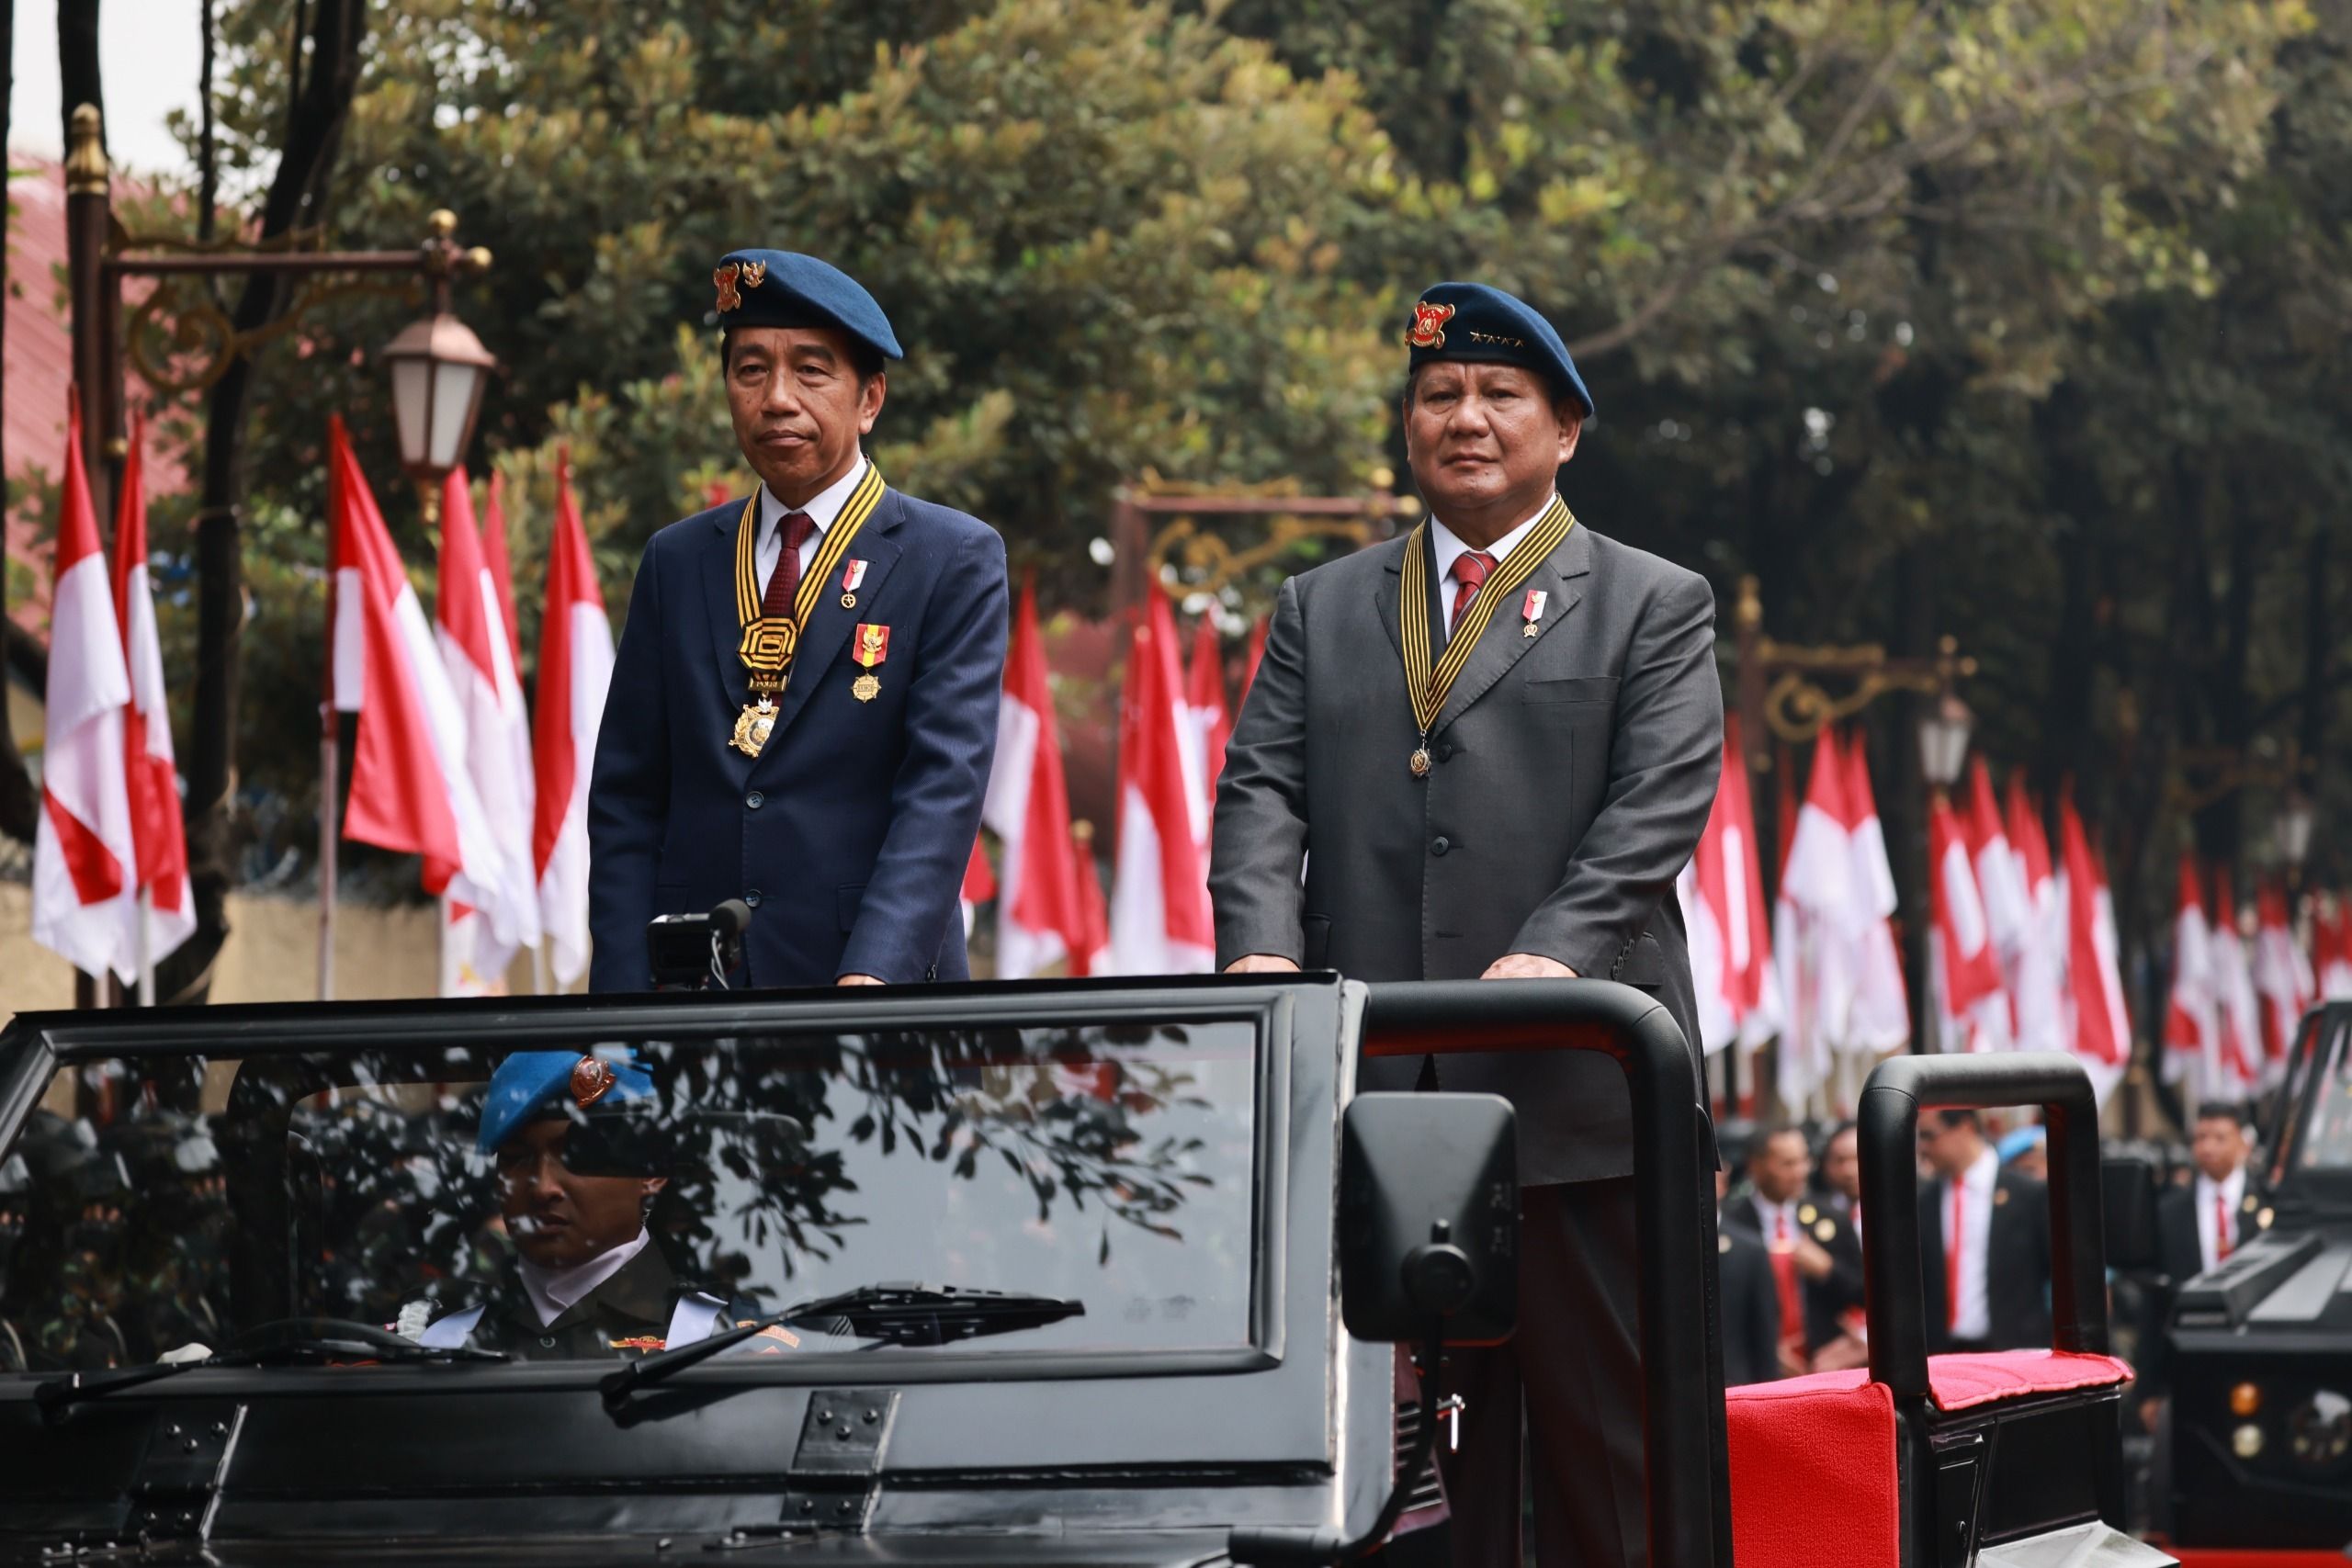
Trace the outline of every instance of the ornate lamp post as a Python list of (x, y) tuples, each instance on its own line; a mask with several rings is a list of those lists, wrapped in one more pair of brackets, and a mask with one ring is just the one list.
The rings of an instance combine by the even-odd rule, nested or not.
[(433, 213), (428, 251), (441, 264), (431, 271), (433, 298), (431, 312), (405, 327), (381, 352), (390, 376), (396, 427), (403, 468), (425, 496), (428, 513), (433, 510), (441, 482), (460, 462), (471, 438), (483, 389), (497, 362), (478, 338), (449, 309), (450, 277), (458, 261), (453, 241), (456, 215), (445, 209)]
[(2303, 869), (2308, 856), (2315, 822), (2315, 807), (2311, 797), (2299, 786), (2290, 786), (2282, 797), (2275, 826), (2278, 844), (2286, 865), (2290, 901), (2299, 900), (2302, 890)]
[(1923, 774), (1929, 786), (1940, 795), (1947, 795), (1959, 780), (1965, 759), (1973, 725), (1973, 713), (1956, 693), (1947, 688), (1918, 722), (1918, 736)]

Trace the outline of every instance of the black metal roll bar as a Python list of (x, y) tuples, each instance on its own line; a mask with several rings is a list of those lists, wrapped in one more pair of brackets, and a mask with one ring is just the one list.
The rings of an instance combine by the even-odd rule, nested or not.
[(1634, 1134), (1637, 1224), (1643, 1239), (1638, 1273), (1649, 1560), (1655, 1568), (1713, 1568), (1728, 1560), (1728, 1460), (1718, 1366), (1711, 1333), (1715, 1261), (1713, 1193), (1702, 1186), (1703, 1110), (1697, 1102), (1690, 1049), (1669, 1013), (1652, 996), (1619, 983), (1580, 979), (1389, 983), (1370, 985), (1362, 1038), (1363, 1055), (1384, 1056), (1562, 1050), (1598, 1051), (1616, 1058), (1628, 1079)]
[[(1928, 1419), (1931, 1405), (1917, 1173), (1917, 1122), (1921, 1109), (2038, 1106), (2047, 1125), (2053, 1348), (2106, 1354), (2110, 1345), (2105, 1278), (2101, 1171), (2096, 1098), (2086, 1073), (2071, 1055), (2044, 1052), (1971, 1055), (1898, 1055), (1881, 1064), (1866, 1081), (1857, 1116), (1863, 1212), (1870, 1230), (1864, 1258), (1871, 1375), (1894, 1394), (1899, 1430), (1904, 1562), (1914, 1568), (1939, 1561), (1933, 1535), (1935, 1471)], [(2105, 1517), (2120, 1517), (2121, 1476), (2094, 1455)]]

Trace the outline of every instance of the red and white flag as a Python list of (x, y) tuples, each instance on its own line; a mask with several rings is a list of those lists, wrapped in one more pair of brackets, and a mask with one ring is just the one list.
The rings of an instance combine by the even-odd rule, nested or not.
[(1720, 783), (1706, 828), (1676, 885), (1688, 932), (1703, 1049), (1711, 1055), (1739, 1040), (1750, 1051), (1780, 1031), (1780, 996), (1769, 940), (1750, 790), (1736, 716), (1727, 717)]
[(1910, 1036), (1908, 993), (1892, 923), (1898, 903), (1880, 818), (1873, 797), (1861, 736), (1850, 737), (1846, 751), (1848, 773), (1847, 796), (1850, 816), (1849, 849), (1855, 859), (1854, 890), (1858, 900), (1853, 912), (1860, 921), (1859, 964), (1852, 1007), (1841, 1047), (1857, 1055), (1877, 1055), (1904, 1046)]
[(997, 923), (996, 975), (1001, 978), (1033, 977), (1060, 961), (1071, 977), (1093, 974), (1102, 941), (1089, 939), (1080, 879), (1095, 875), (1089, 853), (1073, 839), (1060, 738), (1038, 619), (1034, 581), (1024, 580), (1011, 634), (998, 730), (998, 747), (982, 814), (983, 824), (997, 835), (1002, 847)]
[(131, 699), (124, 714), (127, 792), (136, 855), (136, 891), (144, 896), (144, 942), (134, 927), (134, 966), (141, 953), (150, 967), (193, 935), (197, 922), (187, 884), (187, 858), (165, 686), (148, 564), (149, 553), (143, 475), (143, 419), (133, 416), (118, 507), (112, 604), (121, 633)]
[(2309, 959), (2296, 942), (2290, 917), (2286, 889), (2275, 883), (2265, 883), (2257, 891), (2257, 929), (2253, 979), (2261, 1002), (2262, 1018), (2263, 1077), (2267, 1087), (2282, 1077), (2290, 1046), (2303, 1013), (2317, 1000), (2317, 986)]
[(1187, 714), (1197, 737), (1198, 766), (1203, 784), (1203, 808), (1196, 821), (1196, 841), (1203, 845), (1204, 868), (1217, 783), (1224, 765), (1226, 747), (1231, 732), (1231, 717), (1227, 703), (1223, 648), (1212, 611), (1204, 611), (1198, 619), (1187, 674)]
[[(1860, 954), (1854, 930), (1854, 862), (1849, 839), (1848, 772), (1836, 734), (1824, 729), (1815, 749), (1804, 801), (1782, 837), (1784, 856), (1775, 908), (1773, 942), (1786, 1017), (1777, 1056), (1777, 1091), (1785, 1107), (1804, 1107), (1828, 1078), (1835, 1044), (1842, 1038), (1850, 1012)], [(1790, 774), (1784, 767), (1782, 798), (1787, 800)]]
[(998, 897), (999, 886), (982, 843), (977, 836), (964, 874), (959, 895), (965, 933), (968, 942), (973, 931), (978, 906)]
[(572, 985), (587, 968), (590, 953), (588, 902), (589, 852), (585, 820), (587, 793), (615, 656), (615, 643), (571, 483), (568, 453), (560, 453), (556, 467), (556, 500), (540, 636), (532, 750), (535, 777), (532, 858), (540, 916), (550, 955), (550, 970), (558, 984)]
[[(506, 863), (498, 878), (499, 896), (458, 913), (454, 899), (445, 916), (453, 928), (444, 943), (443, 995), (475, 995), (503, 991), (507, 968), (518, 950), (536, 947), (541, 938), (538, 904), (526, 850), (533, 820), (531, 735), (508, 627), (513, 615), (488, 561), (463, 467), (449, 472), (443, 486), (438, 587), (435, 604), (436, 640), (447, 676), (465, 723), (468, 769), (486, 820), (493, 851)], [(504, 520), (493, 514), (502, 536)]]
[(2325, 1000), (2352, 999), (2352, 910), (2342, 893), (2324, 894), (2314, 901), (2312, 959), (2321, 998)]
[(2179, 863), (2171, 974), (2164, 1033), (2163, 1078), (2168, 1082), (2188, 1081), (2197, 1099), (2209, 1098), (2219, 1078), (2220, 1029), (2210, 929), (2199, 872), (2193, 855), (2184, 852)]
[(2027, 905), (2026, 937), (2015, 951), (2002, 953), (2004, 982), (2011, 1002), (2015, 1044), (2021, 1050), (2067, 1050), (2072, 1045), (2065, 1021), (2065, 956), (2068, 947), (2067, 911), (2054, 870), (2041, 809), (2029, 795), (2020, 771), (2011, 773), (2007, 794), (2005, 837)]
[(1186, 705), (1173, 615), (1165, 594), (1154, 581), (1134, 629), (1122, 694), (1117, 777), (1118, 822), (1115, 868), (1110, 916), (1112, 973), (1134, 975), (1205, 972), (1214, 965), (1215, 941), (1202, 852), (1193, 824), (1204, 795), (1184, 738)]
[(2070, 794), (2061, 798), (2061, 834), (2068, 932), (2067, 1001), (2070, 1045), (2091, 1078), (2097, 1098), (2102, 1104), (2130, 1063), (2132, 1037), (2121, 979), (2119, 943), (2110, 891), (2101, 862), (2091, 846)]
[(1939, 792), (1930, 801), (1928, 818), (1930, 884), (1930, 954), (1939, 1048), (1945, 1052), (1994, 1050), (2007, 1046), (2007, 1000), (1969, 840), (1948, 800)]
[(428, 623), (355, 456), (339, 415), (330, 418), (330, 491), (334, 571), (333, 684), (337, 709), (359, 714), (343, 836), (423, 858), (424, 889), (482, 909), (503, 900), (510, 860), (498, 847), (468, 767), (468, 725)]
[(94, 976), (114, 970), (127, 981), (135, 981), (136, 849), (125, 767), (126, 713), (133, 695), (83, 457), (78, 404), (71, 403), (53, 568), (42, 765), (42, 808), (36, 829), (31, 923), (33, 940)]
[(2215, 876), (2215, 918), (2211, 935), (2211, 972), (2216, 1002), (2219, 1066), (2222, 1076), (2214, 1086), (2219, 1092), (2211, 1098), (2240, 1099), (2251, 1094), (2260, 1084), (2260, 1011), (2245, 941), (2236, 919), (2230, 875), (2220, 870)]

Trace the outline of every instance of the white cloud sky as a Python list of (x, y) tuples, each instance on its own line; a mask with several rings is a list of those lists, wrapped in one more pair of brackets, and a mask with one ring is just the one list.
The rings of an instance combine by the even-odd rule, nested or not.
[[(200, 59), (199, 0), (105, 0), (100, 12), (100, 65), (107, 108), (109, 150), (117, 165), (136, 173), (182, 172), (190, 165), (165, 129), (165, 116), (175, 108), (196, 111)], [(53, 5), (47, 0), (22, 0), (16, 6), (9, 144), (21, 151), (54, 157), (62, 153), (62, 96)]]

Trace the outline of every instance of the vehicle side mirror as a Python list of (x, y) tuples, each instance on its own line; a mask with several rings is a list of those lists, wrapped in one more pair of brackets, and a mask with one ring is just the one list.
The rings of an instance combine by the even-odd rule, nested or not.
[(2103, 1223), (2106, 1263), (2110, 1269), (2122, 1273), (2154, 1272), (2161, 1266), (2157, 1236), (2156, 1202), (2161, 1178), (2156, 1163), (2144, 1156), (2133, 1154), (2109, 1154), (2102, 1161)]
[(1339, 1243), (1343, 1323), (1351, 1336), (1370, 1342), (1420, 1342), (1440, 1324), (1447, 1344), (1487, 1345), (1506, 1340), (1515, 1329), (1519, 1227), (1515, 1118), (1510, 1103), (1496, 1095), (1369, 1093), (1355, 1096), (1343, 1115)]

